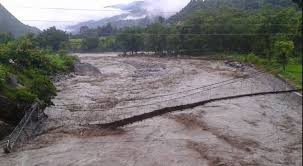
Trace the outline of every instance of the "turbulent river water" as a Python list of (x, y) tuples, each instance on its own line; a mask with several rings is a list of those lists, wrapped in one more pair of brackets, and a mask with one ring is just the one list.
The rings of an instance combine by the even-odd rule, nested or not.
[[(113, 121), (165, 107), (191, 103), (211, 98), (254, 92), (290, 89), (290, 87), (280, 80), (268, 74), (260, 73), (250, 67), (241, 70), (230, 67), (220, 61), (211, 61), (195, 59), (162, 58), (148, 57), (120, 57), (115, 54), (76, 54), (85, 66), (85, 72), (76, 73), (74, 77), (57, 82), (58, 95), (53, 101), (55, 105), (45, 110), (48, 118), (43, 124), (43, 130), (41, 134), (18, 149), (14, 154), (0, 154), (0, 166), (22, 165), (29, 166), (39, 165), (64, 166), (68, 165), (119, 166), (163, 166), (178, 165), (182, 166), (265, 165), (302, 165), (302, 107), (301, 98), (294, 94), (275, 95), (252, 97), (216, 102), (203, 106), (157, 117), (117, 129), (104, 129), (84, 127), (88, 124), (99, 124)], [(219, 86), (210, 90), (201, 86), (212, 84), (235, 78), (233, 83)]]

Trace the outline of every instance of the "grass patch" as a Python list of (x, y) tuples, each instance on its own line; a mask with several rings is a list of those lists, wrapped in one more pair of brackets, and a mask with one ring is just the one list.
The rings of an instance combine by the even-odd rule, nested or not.
[(76, 60), (75, 57), (63, 55), (57, 54), (49, 54), (51, 55), (47, 55), (47, 57), (52, 67), (52, 69), (56, 72), (65, 72), (70, 70), (72, 65), (75, 61)]
[(270, 61), (268, 59), (262, 58), (253, 54), (230, 54), (226, 57), (229, 59), (235, 60), (244, 63), (254, 64), (256, 67), (264, 69), (272, 73), (272, 74), (277, 75), (281, 77), (289, 82), (298, 88), (302, 89), (302, 64), (296, 59), (290, 59), (289, 61), (290, 63), (286, 66), (286, 70), (284, 71), (283, 72), (282, 66), (278, 63), (276, 59), (274, 59)]
[(298, 88), (302, 88), (302, 64), (288, 64), (286, 68), (286, 71), (281, 71), (281, 75), (288, 80), (290, 80), (295, 83), (295, 84)]

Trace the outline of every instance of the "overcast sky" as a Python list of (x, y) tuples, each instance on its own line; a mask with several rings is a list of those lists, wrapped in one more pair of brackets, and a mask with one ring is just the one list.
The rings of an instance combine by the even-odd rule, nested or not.
[[(12, 14), (25, 24), (38, 27), (38, 28), (43, 29), (47, 28), (54, 25), (62, 29), (67, 25), (72, 25), (82, 21), (92, 20), (96, 20), (115, 15), (119, 14), (123, 11), (110, 9), (110, 11), (93, 11), (96, 10), (104, 10), (104, 7), (111, 5), (118, 4), (123, 4), (132, 2), (137, 0), (78, 0), (80, 1), (72, 0), (28, 0), (24, 1), (18, 0), (0, 0), (0, 3), (6, 7)], [(149, 7), (157, 11), (169, 12), (173, 12), (178, 11), (184, 7), (191, 0), (147, 0), (151, 6)], [(54, 8), (77, 9), (93, 9), (91, 10), (70, 10), (48, 9), (44, 8)], [(47, 20), (47, 22), (41, 21), (42, 20)]]

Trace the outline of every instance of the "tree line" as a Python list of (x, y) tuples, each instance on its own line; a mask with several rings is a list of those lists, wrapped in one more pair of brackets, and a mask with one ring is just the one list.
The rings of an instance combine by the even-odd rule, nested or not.
[(294, 46), (292, 53), (298, 56), (302, 53), (302, 11), (292, 7), (290, 8), (264, 8), (253, 12), (245, 10), (240, 10), (229, 8), (223, 8), (215, 10), (209, 9), (200, 10), (187, 17), (186, 21), (173, 24), (159, 21), (144, 28), (140, 27), (132, 27), (121, 29), (113, 29), (110, 24), (105, 27), (97, 29), (108, 29), (101, 31), (105, 33), (91, 33), (97, 30), (86, 29), (85, 33), (80, 33), (79, 49), (85, 51), (121, 51), (132, 54), (141, 51), (151, 51), (161, 55), (175, 55), (179, 54), (194, 55), (210, 52), (228, 52), (253, 53), (271, 59), (279, 42), (287, 42)]
[(265, 56), (270, 59), (274, 52), (274, 47), (276, 42), (285, 41), (292, 43), (294, 46), (294, 51), (299, 54), (302, 50), (302, 13), (292, 8), (282, 9), (264, 9), (256, 13), (254, 13), (226, 8), (215, 11), (209, 10), (205, 10), (195, 13), (191, 16), (183, 23), (175, 25), (166, 25), (159, 23), (152, 24), (146, 28), (126, 28), (116, 35), (123, 52), (151, 51), (163, 55), (185, 54), (189, 55), (194, 54), (200, 54), (204, 52), (234, 52), (255, 53), (262, 56)]

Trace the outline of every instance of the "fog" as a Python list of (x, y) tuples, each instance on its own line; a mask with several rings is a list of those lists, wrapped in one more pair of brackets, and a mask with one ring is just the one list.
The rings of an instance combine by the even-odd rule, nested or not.
[(164, 16), (168, 17), (176, 13), (176, 12), (181, 10), (182, 8), (188, 4), (190, 0), (145, 0), (145, 1), (147, 4), (147, 10), (153, 14), (154, 15), (156, 15), (160, 13)]
[[(20, 0), (0, 0), (0, 3), (6, 7), (10, 12), (22, 22), (28, 25), (35, 26), (41, 29), (45, 29), (51, 26), (55, 26), (63, 30), (66, 26), (76, 24), (76, 23), (91, 20), (98, 20), (103, 18), (112, 16), (117, 15), (123, 13), (123, 11), (116, 9), (106, 9), (105, 7), (110, 5), (121, 4), (126, 4), (137, 0), (87, 0), (83, 1), (67, 0), (26, 0), (25, 3), (20, 3)], [(170, 16), (184, 7), (191, 0), (145, 0), (146, 4), (147, 4), (146, 9), (153, 14), (158, 14), (160, 13), (164, 16)]]

